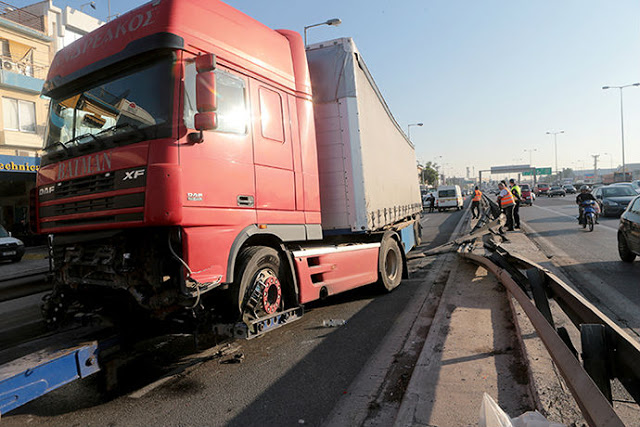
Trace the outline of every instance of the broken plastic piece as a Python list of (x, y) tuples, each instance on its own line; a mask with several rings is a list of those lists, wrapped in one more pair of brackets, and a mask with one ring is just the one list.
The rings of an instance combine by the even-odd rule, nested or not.
[(345, 325), (347, 323), (346, 320), (342, 319), (329, 319), (327, 320), (323, 320), (322, 325), (324, 327), (337, 327)]
[(497, 404), (487, 393), (484, 393), (480, 411), (479, 427), (567, 427), (563, 424), (550, 422), (541, 414), (537, 411), (529, 411), (516, 418), (511, 419)]

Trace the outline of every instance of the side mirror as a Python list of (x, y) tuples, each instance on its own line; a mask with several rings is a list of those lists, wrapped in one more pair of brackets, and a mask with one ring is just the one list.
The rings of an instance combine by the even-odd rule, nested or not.
[(204, 139), (202, 130), (214, 130), (217, 126), (217, 119), (215, 111), (217, 107), (216, 77), (214, 72), (216, 65), (216, 55), (208, 53), (197, 57), (195, 61), (197, 74), (196, 79), (196, 107), (198, 112), (194, 118), (194, 125), (195, 129), (201, 131), (197, 133), (188, 134), (189, 141), (192, 143), (201, 143)]
[(211, 130), (216, 129), (217, 125), (217, 118), (215, 112), (204, 112), (195, 114), (194, 118), (195, 130)]
[(216, 84), (215, 73), (212, 71), (198, 73), (196, 77), (196, 105), (199, 113), (215, 111), (217, 107)]

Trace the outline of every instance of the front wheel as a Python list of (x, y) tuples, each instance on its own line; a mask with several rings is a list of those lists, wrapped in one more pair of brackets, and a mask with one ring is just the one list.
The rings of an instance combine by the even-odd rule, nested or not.
[(637, 256), (632, 252), (628, 246), (626, 239), (622, 233), (618, 233), (618, 249), (620, 258), (624, 262), (630, 263), (634, 261)]
[(399, 246), (395, 239), (390, 234), (386, 234), (381, 243), (378, 262), (378, 286), (389, 293), (391, 291), (399, 285), (402, 279), (404, 263), (401, 251)]
[(587, 224), (590, 232), (592, 232), (594, 228), (594, 220), (592, 215), (588, 215), (587, 218)]
[(254, 320), (282, 311), (284, 307), (283, 295), (284, 291), (282, 281), (286, 278), (286, 274), (277, 251), (271, 247), (257, 246), (243, 249), (239, 255), (235, 281), (238, 285), (237, 290), (237, 302), (239, 311), (243, 318)]

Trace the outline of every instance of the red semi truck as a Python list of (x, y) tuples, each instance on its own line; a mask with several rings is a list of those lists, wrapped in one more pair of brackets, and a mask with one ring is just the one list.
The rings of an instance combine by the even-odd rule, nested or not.
[(53, 258), (54, 289), (44, 308), (51, 321), (60, 319), (60, 309), (78, 301), (117, 316), (135, 312), (161, 319), (186, 313), (195, 318), (226, 319), (234, 335), (252, 337), (299, 317), (305, 303), (377, 281), (390, 291), (406, 276), (406, 253), (419, 241), (421, 204), (414, 149), (392, 116), (351, 39), (341, 39), (305, 48), (299, 34), (286, 30), (274, 31), (220, 1), (154, 0), (110, 22), (57, 53), (42, 91), (51, 101), (44, 153), (37, 179), (37, 192), (33, 214), (39, 232), (48, 234)]

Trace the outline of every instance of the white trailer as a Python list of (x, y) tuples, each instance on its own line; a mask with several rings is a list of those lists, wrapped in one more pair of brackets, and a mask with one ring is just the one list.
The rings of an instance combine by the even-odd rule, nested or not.
[(312, 83), (318, 156), (322, 222), (323, 229), (353, 232), (374, 231), (420, 213), (422, 209), (416, 162), (415, 149), (393, 117), (354, 43), (351, 38), (340, 38), (307, 47), (307, 55)]

